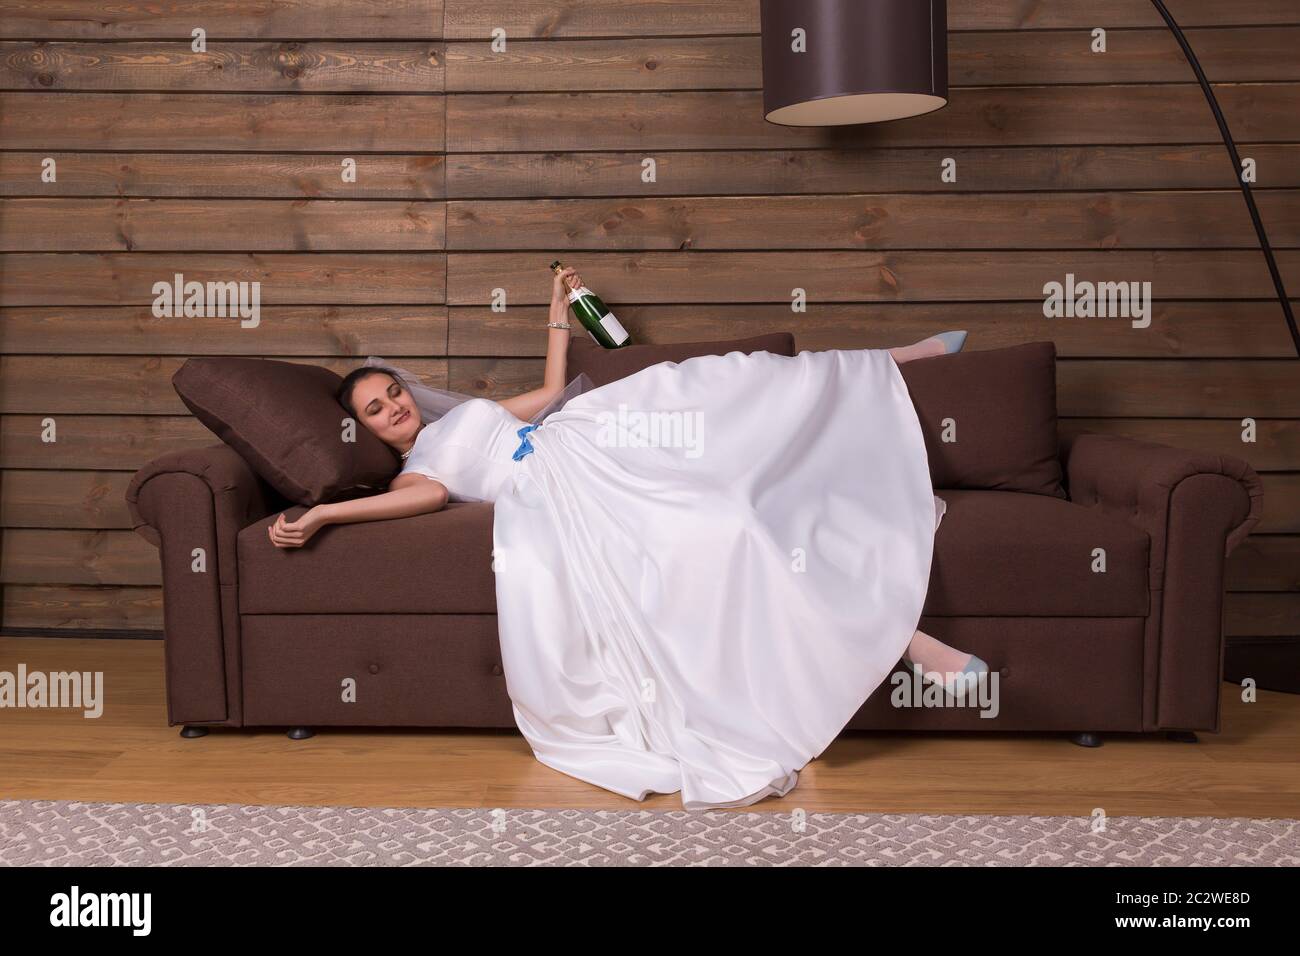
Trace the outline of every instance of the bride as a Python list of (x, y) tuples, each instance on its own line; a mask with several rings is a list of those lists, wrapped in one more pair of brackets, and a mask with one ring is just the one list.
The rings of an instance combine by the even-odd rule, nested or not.
[(826, 748), (904, 656), (913, 670), (955, 695), (957, 682), (983, 680), (988, 664), (916, 629), (927, 593), (935, 532), (946, 506), (933, 494), (922, 430), (898, 364), (959, 350), (966, 333), (946, 333), (900, 348), (710, 355), (656, 365), (572, 398), (537, 425), (526, 424), (565, 391), (568, 291), (583, 283), (568, 267), (554, 277), (543, 386), (502, 401), (470, 397), (427, 422), (403, 376), (383, 365), (364, 365), (345, 376), (338, 399), (354, 418), (402, 455), (404, 466), (382, 495), (314, 506), (293, 522), (280, 515), (267, 531), (275, 547), (300, 547), (328, 524), (407, 517), (441, 509), (449, 501), (494, 501), (493, 558), (502, 662), (516, 723), (542, 764), (634, 799), (680, 791), (685, 810), (744, 806), (792, 791), (802, 767)]

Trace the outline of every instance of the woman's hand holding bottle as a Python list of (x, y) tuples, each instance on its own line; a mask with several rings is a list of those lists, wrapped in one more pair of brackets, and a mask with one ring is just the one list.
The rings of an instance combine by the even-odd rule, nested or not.
[(564, 303), (567, 309), (569, 291), (581, 287), (583, 283), (573, 267), (566, 267), (554, 274), (553, 284), (552, 301)]
[(573, 268), (564, 266), (559, 260), (554, 260), (549, 266), (556, 276), (551, 307), (553, 324), (557, 312), (566, 317), (570, 308), (594, 341), (603, 348), (617, 348), (630, 344), (630, 336), (615, 316), (592, 290), (588, 288)]

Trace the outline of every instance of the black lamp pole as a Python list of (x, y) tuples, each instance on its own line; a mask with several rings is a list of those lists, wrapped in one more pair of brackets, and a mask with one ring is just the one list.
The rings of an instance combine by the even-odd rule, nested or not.
[(1152, 0), (1153, 4), (1174, 35), (1197, 78), (1216, 120), (1234, 168), (1234, 175), (1240, 187), (1257, 235), (1297, 353), (1300, 358), (1300, 334), (1283, 281), (1248, 182), (1243, 178), (1241, 160), (1228, 126), (1210, 85), (1192, 49), (1182, 31), (1161, 0)]

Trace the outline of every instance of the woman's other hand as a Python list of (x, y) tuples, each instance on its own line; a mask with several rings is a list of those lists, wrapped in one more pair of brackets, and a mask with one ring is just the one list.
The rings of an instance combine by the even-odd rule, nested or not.
[(553, 281), (553, 301), (567, 302), (568, 290), (580, 288), (583, 283), (573, 267), (565, 267), (560, 272), (555, 274)]
[(270, 541), (277, 547), (284, 548), (302, 547), (325, 523), (320, 505), (308, 510), (295, 521), (286, 521), (284, 514), (280, 514), (275, 523), (267, 527)]

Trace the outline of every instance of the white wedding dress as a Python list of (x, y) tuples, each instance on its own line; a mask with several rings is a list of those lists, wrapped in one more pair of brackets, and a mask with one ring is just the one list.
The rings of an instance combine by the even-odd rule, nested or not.
[(422, 429), (403, 469), (439, 479), (455, 501), (495, 501), (493, 550), (501, 656), (515, 720), (539, 762), (633, 799), (680, 791), (685, 810), (742, 806), (792, 790), (804, 765), (824, 750), (895, 667), (916, 629), (928, 587), (933, 541), (945, 504), (934, 495), (919, 421), (898, 367), (886, 349), (806, 351), (793, 357), (737, 352), (662, 363), (577, 396), (532, 431), (494, 400), (471, 399)]

